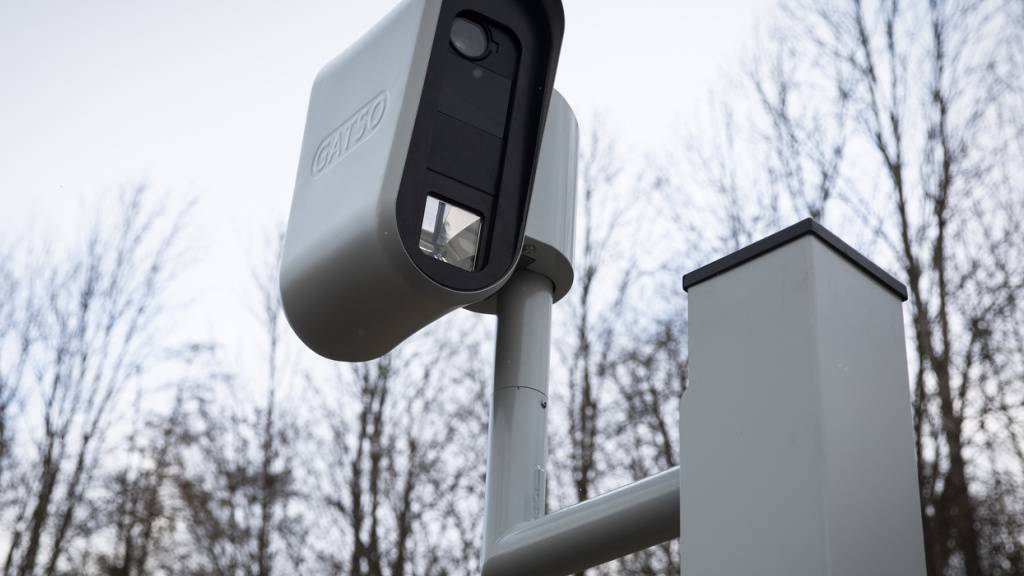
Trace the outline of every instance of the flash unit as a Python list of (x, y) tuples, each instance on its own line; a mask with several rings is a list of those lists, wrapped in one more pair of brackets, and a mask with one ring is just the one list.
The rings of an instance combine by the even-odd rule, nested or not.
[(430, 195), (428, 195), (422, 224), (419, 247), (426, 254), (438, 260), (468, 271), (474, 270), (479, 246), (482, 218), (478, 215)]

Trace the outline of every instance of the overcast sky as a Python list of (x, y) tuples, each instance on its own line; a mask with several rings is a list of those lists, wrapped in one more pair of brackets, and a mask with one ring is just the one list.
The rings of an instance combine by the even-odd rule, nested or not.
[[(82, 206), (114, 188), (144, 180), (167, 195), (196, 196), (199, 200), (191, 233), (207, 249), (186, 280), (207, 295), (202, 306), (218, 310), (248, 290), (249, 271), (273, 226), (287, 219), (311, 81), (321, 66), (352, 43), (396, 3), (391, 0), (312, 0), (290, 1), (138, 0), (98, 1), (0, 0), (0, 242), (30, 227), (35, 235), (74, 228)], [(771, 9), (772, 0), (564, 0), (568, 25), (556, 85), (585, 121), (602, 111), (627, 150), (641, 156), (670, 142), (672, 130), (701, 113), (701, 103), (723, 74), (734, 70), (748, 48), (755, 19)], [(205, 311), (210, 330), (218, 332), (215, 312)]]

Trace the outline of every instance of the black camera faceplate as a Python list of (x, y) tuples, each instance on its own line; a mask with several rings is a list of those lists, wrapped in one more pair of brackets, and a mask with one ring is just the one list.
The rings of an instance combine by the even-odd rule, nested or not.
[[(481, 291), (501, 280), (516, 264), (523, 241), (533, 180), (565, 22), (559, 0), (522, 0), (482, 3), (477, 0), (444, 0), (441, 10), (396, 206), (399, 234), (404, 248), (418, 269), (438, 284), (457, 291)], [(435, 259), (419, 249), (420, 230), (428, 194), (481, 215), (483, 223), (475, 267), (471, 272)], [(484, 58), (474, 61), (462, 55), (451, 45), (450, 34), (455, 18), (466, 18), (487, 27), (492, 47)]]

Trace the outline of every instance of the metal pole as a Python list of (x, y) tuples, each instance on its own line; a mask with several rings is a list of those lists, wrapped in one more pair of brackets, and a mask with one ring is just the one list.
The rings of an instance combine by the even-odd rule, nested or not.
[(553, 285), (549, 279), (536, 273), (520, 269), (497, 295), (498, 318), (494, 386), (490, 423), (487, 479), (485, 533), (483, 553), (485, 559), (489, 558), (498, 539), (519, 524), (542, 516), (545, 511), (546, 412), (548, 397), (548, 379)]
[(496, 549), (492, 548), (484, 569), (485, 576), (559, 576), (572, 573), (610, 561), (675, 538), (679, 536), (680, 476), (678, 467), (564, 509), (516, 528), (498, 541)]
[(497, 295), (498, 321), (494, 385), (489, 435), (483, 574), (487, 576), (523, 575), (556, 576), (591, 567), (678, 537), (679, 531), (679, 472), (677, 468), (545, 516), (546, 417), (553, 285), (546, 276), (520, 269)]
[(602, 563), (679, 536), (679, 494), (678, 469), (654, 477), (546, 516), (546, 423), (552, 304), (567, 294), (573, 279), (572, 267), (578, 147), (578, 129), (573, 111), (561, 96), (555, 92), (547, 118), (524, 244), (522, 266), (494, 297), (469, 308), (477, 312), (496, 312), (498, 319), (487, 467), (482, 575), (547, 576), (565, 574)]

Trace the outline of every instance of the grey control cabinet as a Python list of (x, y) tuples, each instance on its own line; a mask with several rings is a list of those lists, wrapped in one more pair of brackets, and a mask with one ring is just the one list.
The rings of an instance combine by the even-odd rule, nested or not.
[(902, 309), (906, 288), (815, 222), (807, 220), (684, 277), (684, 287), (689, 292), (690, 384), (681, 401), (680, 444), (682, 573), (692, 576), (755, 574), (766, 576), (860, 576), (865, 575), (924, 576), (925, 567)]

